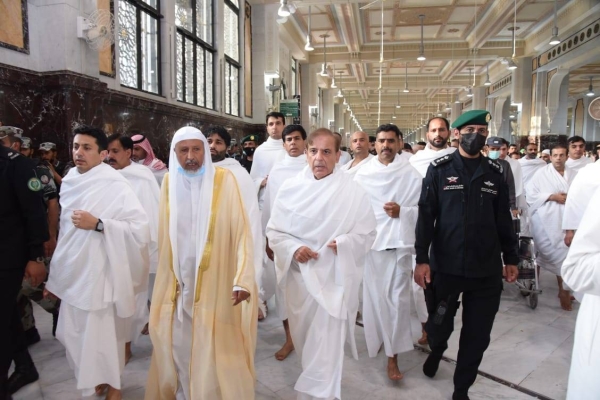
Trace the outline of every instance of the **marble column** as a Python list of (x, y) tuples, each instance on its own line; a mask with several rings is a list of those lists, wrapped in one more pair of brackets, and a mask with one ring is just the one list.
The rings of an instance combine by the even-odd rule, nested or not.
[(484, 110), (486, 109), (487, 87), (484, 86), (474, 87), (473, 90), (472, 106), (471, 109), (474, 110)]

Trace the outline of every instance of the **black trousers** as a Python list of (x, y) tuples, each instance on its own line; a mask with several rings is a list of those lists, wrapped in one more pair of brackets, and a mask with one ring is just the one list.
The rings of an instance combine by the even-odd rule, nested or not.
[[(499, 307), (502, 288), (502, 279), (501, 275), (483, 278), (469, 278), (439, 273), (431, 272), (431, 282), (425, 292), (429, 317), (425, 328), (428, 335), (429, 346), (433, 354), (441, 357), (448, 346), (447, 342), (454, 328), (454, 317), (460, 305), (458, 300), (461, 293), (463, 309), (462, 317), (463, 323), (460, 336), (458, 357), (454, 378), (455, 393), (466, 394), (476, 378), (478, 369), (484, 353), (490, 343), (490, 335), (495, 317)], [(447, 310), (443, 318), (436, 318), (436, 313), (439, 309), (442, 302), (447, 303)]]
[(0, 375), (0, 399), (5, 399), (8, 395), (6, 384), (8, 376), (8, 371), (12, 362), (14, 354), (27, 349), (23, 335), (23, 331), (21, 322), (17, 307), (17, 296), (21, 288), (24, 274), (24, 268), (16, 268), (12, 269), (0, 269)]

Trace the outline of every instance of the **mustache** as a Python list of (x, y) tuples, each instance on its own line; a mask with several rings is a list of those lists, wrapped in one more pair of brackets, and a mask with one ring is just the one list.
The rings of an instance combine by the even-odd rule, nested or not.
[(191, 166), (196, 165), (199, 163), (195, 160), (186, 160), (185, 163), (186, 166)]

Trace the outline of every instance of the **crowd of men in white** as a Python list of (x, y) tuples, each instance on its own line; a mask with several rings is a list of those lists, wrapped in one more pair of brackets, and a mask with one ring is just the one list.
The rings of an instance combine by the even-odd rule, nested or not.
[[(423, 290), (413, 279), (415, 232), (422, 181), (434, 160), (458, 150), (447, 142), (459, 136), (442, 117), (428, 122), (427, 146), (414, 154), (403, 150), (403, 138), (387, 125), (377, 131), (374, 156), (367, 133), (357, 131), (349, 137), (353, 159), (340, 151), (340, 137), (322, 128), (308, 135), (300, 125), (286, 126), (281, 114), (267, 116), (268, 139), (256, 149), (250, 174), (234, 159), (224, 157), (230, 135), (218, 129), (202, 133), (192, 126), (179, 129), (171, 140), (169, 172), (157, 158), (143, 164), (132, 162), (131, 139), (116, 136), (104, 147), (100, 138), (86, 133), (74, 135), (72, 154), (75, 167), (62, 180), (60, 234), (46, 287), (48, 294), (62, 300), (56, 336), (64, 345), (79, 388), (85, 395), (106, 393), (106, 399), (121, 399), (121, 374), (128, 358), (126, 343), (135, 342), (147, 323), (154, 348), (145, 399), (252, 399), (254, 394), (257, 321), (267, 316), (266, 302), (275, 295), (276, 311), (286, 330), (285, 343), (275, 356), (282, 361), (295, 349), (303, 365), (295, 387), (299, 399), (340, 399), (345, 342), (354, 358), (358, 358), (354, 335), (357, 318), (362, 318), (369, 357), (376, 357), (382, 347), (388, 358), (386, 374), (392, 380), (402, 380), (397, 355), (413, 349), (410, 320), (411, 294), (423, 332), (418, 344), (428, 344), (424, 327), (428, 317)], [(519, 161), (508, 157), (508, 142), (488, 140), (488, 157), (507, 161), (514, 180), (514, 217), (520, 215), (523, 234), (531, 234), (536, 244), (538, 265), (557, 275), (561, 307), (571, 310), (571, 292), (582, 302), (578, 316), (568, 392), (568, 399), (600, 399), (600, 332), (596, 329), (600, 316), (600, 215), (593, 205), (600, 205), (600, 165), (583, 156), (584, 142), (577, 140), (552, 148), (549, 164), (537, 157), (536, 144), (527, 145), (527, 156)]]

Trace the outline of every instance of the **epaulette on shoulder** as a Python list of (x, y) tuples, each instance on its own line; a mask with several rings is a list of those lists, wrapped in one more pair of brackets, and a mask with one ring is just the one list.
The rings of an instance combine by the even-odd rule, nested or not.
[(18, 152), (9, 152), (7, 155), (10, 160), (12, 160), (22, 155)]
[(496, 161), (492, 160), (493, 159), (488, 159), (489, 164), (492, 170), (493, 170), (498, 173), (502, 174), (503, 172), (503, 168), (501, 164)]
[(441, 157), (431, 162), (431, 166), (432, 165), (435, 167), (447, 163), (451, 161), (451, 157), (448, 153), (447, 155)]

